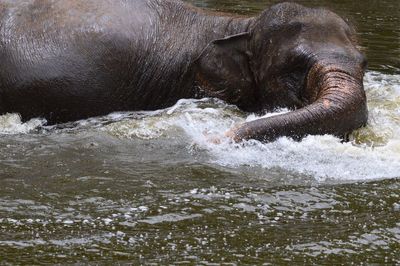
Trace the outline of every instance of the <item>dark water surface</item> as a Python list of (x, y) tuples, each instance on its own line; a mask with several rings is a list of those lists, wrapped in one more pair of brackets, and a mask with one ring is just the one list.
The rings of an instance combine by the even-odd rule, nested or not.
[[(156, 112), (144, 112), (117, 114), (56, 127), (45, 127), (39, 118), (23, 124), (15, 114), (0, 116), (0, 264), (79, 263), (188, 264), (215, 265), (295, 263), (299, 264), (400, 263), (400, 3), (396, 0), (373, 1), (308, 1), (297, 2), (312, 6), (325, 6), (348, 18), (358, 29), (362, 46), (370, 62), (365, 84), (369, 101), (370, 117), (369, 126), (354, 133), (349, 144), (330, 136), (312, 136), (298, 143), (284, 138), (269, 144), (254, 142), (238, 145), (227, 142), (217, 145), (208, 143), (203, 134), (223, 131), (236, 122), (255, 118), (219, 101), (210, 99), (181, 101), (174, 107)], [(236, 12), (242, 14), (255, 14), (276, 1), (192, 1), (196, 5), (215, 10)]]

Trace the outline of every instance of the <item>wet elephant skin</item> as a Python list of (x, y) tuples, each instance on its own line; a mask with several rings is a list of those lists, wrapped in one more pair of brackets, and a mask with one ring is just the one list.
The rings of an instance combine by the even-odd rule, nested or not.
[(246, 111), (259, 111), (285, 107), (294, 110), (286, 116), (244, 124), (228, 134), (236, 140), (253, 138), (268, 141), (280, 136), (300, 137), (309, 134), (342, 134), (364, 125), (367, 118), (366, 101), (362, 81), (366, 61), (357, 48), (353, 29), (337, 15), (323, 9), (309, 9), (296, 4), (286, 3), (272, 6), (256, 17), (240, 17), (229, 14), (210, 13), (181, 2), (172, 0), (153, 0), (127, 1), (119, 0), (21, 1), (1, 0), (0, 8), (0, 113), (17, 112), (25, 120), (35, 117), (45, 117), (50, 124), (71, 121), (118, 111), (153, 110), (170, 106), (182, 98), (218, 97)]

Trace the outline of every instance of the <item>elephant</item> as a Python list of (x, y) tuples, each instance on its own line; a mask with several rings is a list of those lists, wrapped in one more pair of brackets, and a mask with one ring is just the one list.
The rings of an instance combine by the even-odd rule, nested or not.
[(343, 136), (367, 124), (368, 114), (363, 78), (367, 64), (366, 58), (360, 50), (354, 28), (337, 14), (322, 8), (310, 8), (294, 3), (282, 3), (271, 6), (255, 17), (251, 17), (207, 11), (177, 0), (0, 0), (0, 114), (18, 112), (25, 121), (35, 117), (44, 117), (50, 125), (123, 111), (155, 110), (171, 106), (183, 98), (216, 97), (245, 111), (258, 113), (283, 108), (289, 109), (287, 113), (244, 123), (227, 131), (226, 135), (237, 141), (253, 139), (263, 141), (271, 141), (284, 136), (296, 139), (309, 135), (329, 134)]

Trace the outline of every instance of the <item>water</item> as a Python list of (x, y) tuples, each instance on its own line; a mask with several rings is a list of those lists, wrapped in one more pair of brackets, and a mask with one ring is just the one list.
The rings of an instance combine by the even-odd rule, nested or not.
[[(218, 146), (208, 140), (236, 123), (256, 118), (216, 99), (182, 100), (171, 108), (154, 112), (121, 113), (48, 128), (40, 118), (22, 124), (17, 114), (0, 116), (0, 263), (36, 264), (41, 263), (125, 263), (224, 264), (300, 263), (305, 264), (400, 263), (400, 72), (400, 56), (399, 5), (397, 1), (370, 1), (356, 3), (341, 1), (299, 1), (308, 5), (324, 5), (347, 17), (357, 25), (363, 47), (369, 59), (369, 69), (365, 80), (370, 116), (369, 126), (355, 132), (347, 144), (332, 136), (312, 136), (298, 142), (283, 138), (267, 145), (252, 141), (237, 145), (224, 138)], [(197, 5), (216, 10), (252, 14), (261, 10), (271, 1), (191, 1)]]

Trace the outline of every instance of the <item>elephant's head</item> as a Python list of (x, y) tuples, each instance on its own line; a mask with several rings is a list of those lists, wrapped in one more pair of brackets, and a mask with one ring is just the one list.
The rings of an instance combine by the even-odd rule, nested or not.
[(214, 95), (236, 105), (245, 110), (253, 111), (286, 107), (293, 111), (287, 113), (246, 123), (231, 131), (230, 134), (236, 141), (244, 139), (256, 139), (269, 141), (281, 136), (300, 138), (309, 134), (333, 134), (341, 136), (367, 123), (367, 113), (366, 98), (363, 86), (363, 77), (366, 64), (365, 58), (356, 47), (355, 32), (345, 21), (335, 14), (324, 9), (312, 9), (291, 3), (283, 3), (270, 8), (252, 21), (247, 32), (215, 41), (207, 47), (200, 61), (200, 68), (198, 79), (204, 87)]

